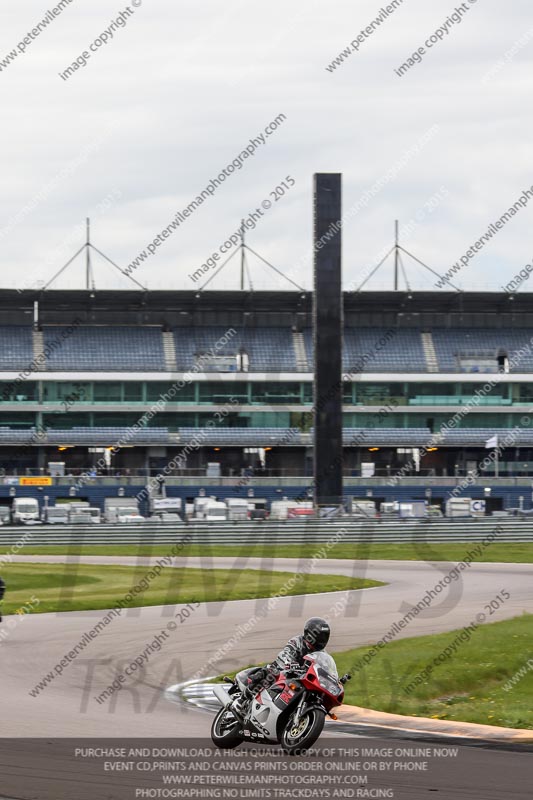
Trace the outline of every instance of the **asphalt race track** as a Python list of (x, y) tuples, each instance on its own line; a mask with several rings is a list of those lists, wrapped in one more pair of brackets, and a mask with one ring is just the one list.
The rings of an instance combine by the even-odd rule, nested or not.
[[(181, 623), (176, 615), (182, 607), (159, 606), (125, 611), (111, 621), (59, 675), (34, 697), (29, 693), (105, 615), (105, 611), (25, 616), (0, 644), (2, 737), (198, 737), (208, 739), (211, 715), (178, 701), (165, 690), (195, 677), (205, 677), (272, 658), (289, 637), (300, 631), (303, 619), (313, 615), (331, 616), (333, 631), (329, 651), (343, 650), (377, 640), (451, 570), (452, 565), (417, 562), (322, 560), (312, 571), (331, 574), (354, 575), (385, 581), (388, 585), (362, 591), (280, 598), (271, 611), (264, 611), (265, 601), (252, 600), (203, 604)], [(524, 564), (474, 564), (434, 599), (429, 609), (411, 622), (399, 635), (412, 636), (455, 629), (471, 623), (500, 590), (507, 590), (512, 596), (491, 618), (490, 622), (515, 616), (525, 611), (533, 612), (533, 565)], [(425, 793), (396, 796), (426, 797), (428, 791), (440, 791), (439, 797), (474, 798), (485, 800), (530, 797), (530, 783), (523, 792), (507, 784), (508, 792), (501, 795), (494, 775), (519, 776), (526, 767), (533, 776), (532, 754), (488, 750), (479, 746), (462, 748), (462, 772), (443, 772), (434, 778), (439, 783)], [(173, 566), (226, 568), (230, 566), (293, 572), (300, 562), (292, 559), (238, 561), (234, 558), (213, 558), (207, 562), (199, 557), (173, 560)], [(95, 698), (156, 639), (165, 634), (160, 651), (150, 653), (148, 665), (136, 671), (110, 699), (99, 704)], [(102, 557), (71, 558), (82, 563), (119, 564), (150, 567), (157, 559)], [(12, 557), (14, 562), (60, 562), (70, 559), (59, 556)], [(232, 641), (213, 669), (206, 662), (233, 636)], [(359, 731), (341, 728), (336, 735), (357, 736)], [(242, 626), (255, 617), (250, 629), (244, 636)]]

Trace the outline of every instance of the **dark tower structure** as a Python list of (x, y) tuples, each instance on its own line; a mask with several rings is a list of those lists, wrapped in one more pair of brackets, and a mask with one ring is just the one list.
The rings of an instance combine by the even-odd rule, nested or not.
[(343, 494), (342, 465), (342, 341), (343, 317), (341, 271), (341, 173), (319, 173), (314, 175), (314, 290), (313, 313), (314, 357), (314, 499), (316, 504), (340, 503)]

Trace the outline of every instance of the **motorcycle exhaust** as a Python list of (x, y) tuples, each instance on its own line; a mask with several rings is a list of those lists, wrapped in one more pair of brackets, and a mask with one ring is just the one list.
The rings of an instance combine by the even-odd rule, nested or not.
[(222, 706), (226, 706), (231, 700), (230, 696), (227, 689), (223, 686), (219, 684), (215, 684), (213, 687), (213, 692), (217, 698), (220, 702)]

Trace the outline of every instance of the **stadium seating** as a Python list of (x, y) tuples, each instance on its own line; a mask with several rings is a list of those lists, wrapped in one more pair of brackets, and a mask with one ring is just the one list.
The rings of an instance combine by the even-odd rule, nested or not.
[(74, 427), (67, 429), (57, 429), (49, 428), (45, 431), (37, 432), (35, 427), (23, 429), (13, 429), (6, 426), (0, 426), (0, 442), (32, 444), (45, 443), (53, 445), (61, 445), (75, 443), (79, 444), (112, 446), (120, 442), (145, 445), (176, 443), (177, 435), (169, 432), (168, 428), (158, 428), (154, 427), (137, 429), (122, 427)]
[[(396, 329), (393, 335), (384, 328), (345, 328), (343, 347), (343, 369), (348, 372), (426, 372), (427, 368), (420, 330), (416, 329)], [(311, 329), (306, 329), (303, 334), (309, 363), (313, 363), (313, 338)]]
[[(151, 427), (135, 430), (125, 427), (74, 427), (67, 429), (50, 429), (38, 432), (35, 427), (22, 429), (0, 426), (0, 444), (47, 444), (57, 446), (75, 444), (91, 446), (116, 445), (120, 442), (135, 445), (173, 445), (181, 447), (197, 440), (201, 446), (269, 447), (306, 446), (312, 445), (313, 429), (305, 433), (295, 428), (244, 428), (215, 426), (211, 428), (181, 427), (175, 433), (164, 427)], [(422, 428), (344, 428), (343, 433), (344, 447), (386, 446), (423, 448), (431, 444), (453, 446), (483, 447), (490, 438), (498, 435), (500, 444), (505, 444), (505, 437), (511, 434), (506, 428), (474, 428), (450, 429), (439, 436), (439, 431)], [(512, 446), (533, 447), (533, 429), (522, 427), (513, 437)]]
[(27, 370), (33, 359), (32, 328), (24, 326), (6, 326), (4, 325), (0, 327), (0, 369), (5, 370)]
[[(227, 328), (210, 326), (204, 326), (193, 328), (175, 328), (174, 333), (178, 370), (188, 370), (199, 364), (202, 371), (237, 371), (239, 367), (237, 357), (243, 351), (248, 357), (248, 371), (263, 372), (296, 371), (295, 355), (290, 328), (266, 328), (230, 329), (229, 334)], [(219, 363), (223, 356), (229, 357), (223, 363)]]
[(180, 444), (184, 444), (196, 438), (200, 440), (202, 444), (230, 445), (241, 446), (273, 446), (296, 445), (309, 442), (309, 434), (303, 434), (298, 429), (290, 428), (281, 428), (267, 427), (263, 428), (219, 427), (215, 426), (211, 428), (200, 428), (184, 427), (179, 429)]
[(420, 331), (413, 329), (397, 329), (392, 336), (384, 329), (354, 329), (346, 328), (344, 336), (343, 366), (345, 370), (351, 370), (367, 372), (392, 372), (396, 371), (423, 372), (427, 371)]
[(426, 446), (432, 435), (429, 428), (381, 428), (345, 428), (343, 431), (343, 441), (345, 446), (382, 446), (388, 445), (412, 447), (421, 447)]
[(47, 433), (48, 443), (53, 444), (59, 444), (72, 441), (82, 444), (102, 443), (108, 445), (113, 445), (122, 442), (134, 444), (166, 444), (172, 438), (176, 440), (175, 434), (170, 434), (168, 428), (158, 428), (154, 427), (137, 429), (122, 427), (96, 427), (91, 428), (83, 427), (75, 427), (63, 430), (59, 429), (49, 429)]
[[(59, 326), (44, 326), (42, 332), (43, 345), (47, 354), (46, 362), (39, 368), (50, 371), (167, 371), (161, 328), (155, 326), (80, 326), (72, 330)], [(249, 372), (295, 372), (304, 369), (301, 361), (298, 367), (291, 328), (259, 327), (230, 329), (219, 326), (175, 327), (172, 332), (176, 350), (176, 366), (179, 371), (188, 371), (196, 367), (198, 371), (222, 373), (243, 370)], [(439, 372), (455, 373), (494, 372), (498, 370), (498, 355), (506, 354), (511, 361), (520, 352), (519, 361), (511, 368), (511, 372), (533, 372), (533, 353), (526, 350), (533, 336), (533, 329), (437, 329), (430, 331)], [(397, 328), (392, 336), (383, 328), (346, 328), (344, 334), (343, 365), (345, 372), (388, 373), (426, 373), (428, 368), (420, 329)], [(27, 369), (36, 355), (31, 327), (0, 325), (0, 369), (17, 371)], [(312, 329), (304, 329), (303, 336), (309, 371), (313, 362)], [(247, 356), (242, 364), (237, 357), (242, 353)]]
[(443, 443), (447, 445), (456, 446), (467, 446), (484, 447), (488, 440), (497, 435), (499, 444), (504, 445), (507, 437), (507, 446), (533, 446), (533, 430), (523, 427), (518, 430), (515, 440), (514, 436), (509, 429), (483, 428), (470, 428), (452, 429), (446, 432), (444, 436)]
[(147, 327), (119, 326), (80, 326), (73, 330), (54, 326), (47, 326), (42, 329), (48, 370), (127, 371), (165, 371), (165, 363), (161, 329), (154, 326)]
[[(458, 330), (444, 329), (433, 329), (432, 336), (440, 372), (450, 372), (475, 371), (482, 372), (489, 371), (482, 366), (488, 356), (492, 357), (493, 363), (493, 371), (497, 370), (497, 357), (503, 351), (511, 360), (516, 353), (520, 351), (519, 362), (509, 370), (513, 372), (533, 372), (533, 352), (527, 353), (526, 346), (530, 345), (533, 334), (533, 330), (529, 329), (504, 330), (486, 329), (462, 329)], [(469, 356), (469, 362), (475, 362), (475, 354), (478, 353), (481, 364), (478, 370), (474, 365), (465, 369), (461, 365), (459, 355), (465, 355)]]

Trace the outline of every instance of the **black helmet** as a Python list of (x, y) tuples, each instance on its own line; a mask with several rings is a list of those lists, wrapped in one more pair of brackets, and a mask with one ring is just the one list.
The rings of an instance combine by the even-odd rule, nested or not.
[(312, 617), (306, 621), (304, 628), (303, 636), (304, 642), (310, 651), (319, 650), (323, 650), (326, 646), (330, 637), (330, 626), (324, 619), (317, 617)]

